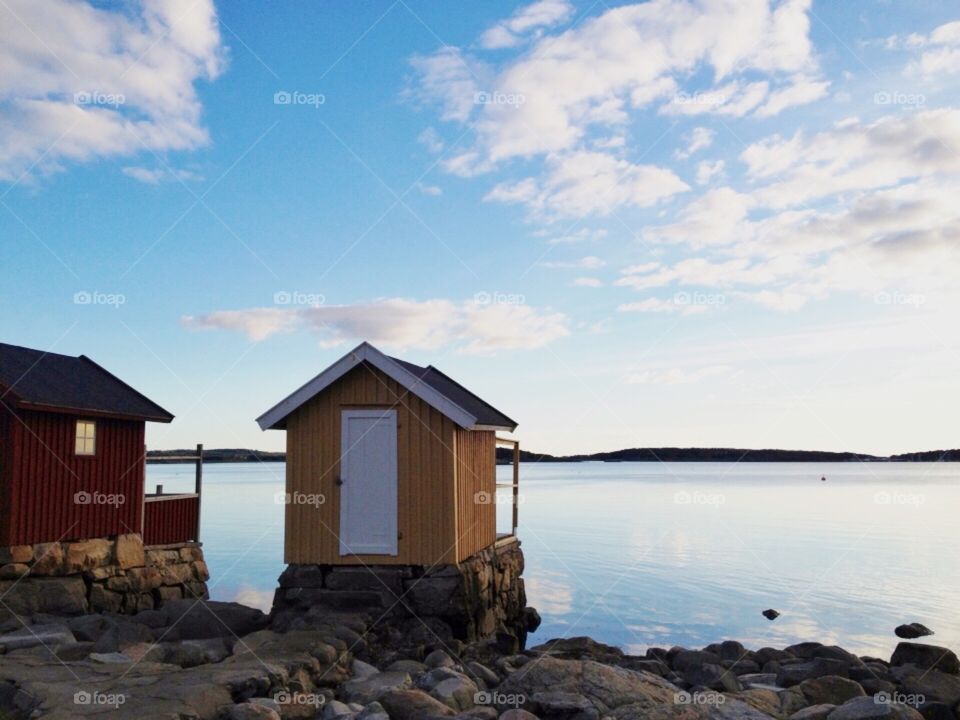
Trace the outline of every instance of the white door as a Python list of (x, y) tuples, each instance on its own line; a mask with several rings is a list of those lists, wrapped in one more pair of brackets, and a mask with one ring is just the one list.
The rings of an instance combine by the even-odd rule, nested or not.
[(396, 411), (392, 409), (342, 410), (340, 496), (340, 555), (374, 554), (397, 555), (398, 484), (397, 465), (397, 424)]

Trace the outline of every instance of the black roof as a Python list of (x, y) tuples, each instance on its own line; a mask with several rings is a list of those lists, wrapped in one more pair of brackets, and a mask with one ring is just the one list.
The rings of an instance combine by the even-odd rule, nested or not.
[(28, 409), (35, 405), (40, 409), (57, 409), (170, 423), (174, 416), (85, 356), (74, 357), (0, 343), (0, 402)]
[(478, 425), (516, 428), (517, 423), (485, 401), (451, 378), (432, 366), (422, 367), (395, 357), (390, 358), (420, 380), (474, 416)]

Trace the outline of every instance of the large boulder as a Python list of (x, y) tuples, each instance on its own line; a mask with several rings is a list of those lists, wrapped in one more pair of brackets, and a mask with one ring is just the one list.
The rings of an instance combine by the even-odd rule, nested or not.
[(70, 616), (84, 614), (88, 609), (86, 594), (86, 585), (79, 575), (69, 577), (45, 577), (31, 578), (30, 582), (0, 581), (0, 596), (6, 609), (18, 615), (25, 616), (43, 613), (60, 616)]
[(702, 687), (717, 691), (734, 692), (741, 690), (741, 686), (735, 673), (718, 665), (708, 663), (687, 669), (682, 674), (685, 681), (692, 687)]
[[(673, 703), (677, 688), (659, 676), (649, 673), (605, 665), (591, 661), (563, 660), (550, 657), (542, 657), (525, 665), (522, 671), (513, 673), (498, 687), (495, 698), (501, 711), (514, 707), (514, 701), (522, 699), (529, 701), (539, 693), (551, 693), (556, 692), (582, 696), (602, 715), (609, 714), (618, 707), (632, 705), (640, 709)], [(525, 703), (519, 702), (526, 709), (530, 709)]]
[(167, 639), (202, 639), (218, 637), (241, 637), (265, 628), (270, 620), (261, 610), (231, 602), (184, 600), (168, 601), (160, 610), (165, 618), (165, 625), (173, 626)]
[(547, 655), (563, 659), (587, 659), (607, 663), (615, 664), (624, 657), (623, 651), (619, 648), (601, 643), (585, 636), (577, 636), (577, 637), (552, 639), (543, 644), (530, 648), (528, 653), (538, 655)]
[(840, 705), (853, 698), (864, 696), (865, 692), (861, 685), (854, 681), (843, 677), (829, 675), (803, 681), (796, 687), (811, 705), (826, 704)]
[(925, 644), (909, 642), (901, 642), (896, 647), (890, 661), (891, 666), (900, 666), (910, 664), (914, 665), (924, 670), (935, 669), (955, 675), (960, 673), (960, 661), (954, 652), (946, 648)]
[(389, 715), (392, 720), (425, 720), (439, 716), (455, 716), (454, 710), (420, 690), (412, 689), (389, 691), (382, 696), (379, 701)]
[(61, 623), (46, 624), (29, 626), (0, 636), (0, 644), (7, 652), (39, 646), (47, 648), (53, 648), (60, 645), (74, 644), (76, 640), (69, 627)]
[(872, 697), (858, 697), (850, 700), (833, 710), (828, 716), (827, 720), (922, 720), (921, 714), (913, 708), (898, 703), (882, 702)]
[(475, 706), (475, 699), (479, 691), (478, 686), (466, 676), (461, 675), (457, 677), (451, 677), (436, 684), (429, 692), (431, 696), (457, 711), (465, 711)]

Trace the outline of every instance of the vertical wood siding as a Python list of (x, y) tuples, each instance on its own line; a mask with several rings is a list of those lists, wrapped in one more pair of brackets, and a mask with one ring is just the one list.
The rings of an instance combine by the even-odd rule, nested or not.
[[(454, 423), (373, 367), (363, 363), (289, 416), (287, 420), (287, 490), (290, 500), (286, 507), (285, 542), (285, 563), (350, 564), (404, 564), (427, 565), (456, 562), (457, 550), (455, 477), (454, 468)], [(339, 489), (335, 482), (340, 472), (341, 436), (341, 410), (359, 407), (396, 408), (398, 427), (398, 552), (397, 556), (377, 555), (341, 556), (339, 550)], [(325, 500), (319, 505), (308, 501), (320, 496)]]
[(145, 545), (163, 545), (197, 540), (199, 497), (192, 494), (183, 496), (172, 496), (159, 500), (149, 500), (144, 503), (144, 518), (143, 541)]
[[(9, 521), (3, 543), (7, 545), (99, 537), (140, 531), (142, 525), (144, 469), (144, 422), (97, 418), (96, 456), (79, 457), (74, 453), (76, 417), (42, 412), (23, 411), (18, 414), (22, 424), (15, 419), (7, 423), (13, 428), (14, 450), (12, 478), (8, 479), (5, 510)], [(80, 492), (123, 497), (123, 504), (78, 504), (74, 498)]]
[(458, 536), (458, 560), (463, 560), (494, 543), (496, 539), (496, 492), (495, 435), (494, 431), (473, 431), (456, 427), (455, 433)]
[(12, 421), (13, 423), (12, 412), (0, 397), (0, 543), (9, 536), (9, 525), (10, 515), (9, 498), (13, 464), (15, 440), (13, 434)]

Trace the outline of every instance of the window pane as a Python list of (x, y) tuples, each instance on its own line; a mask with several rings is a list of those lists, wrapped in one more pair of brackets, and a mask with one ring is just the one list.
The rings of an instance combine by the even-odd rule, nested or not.
[(91, 421), (77, 421), (76, 430), (75, 452), (79, 455), (91, 455), (95, 454), (95, 423)]

